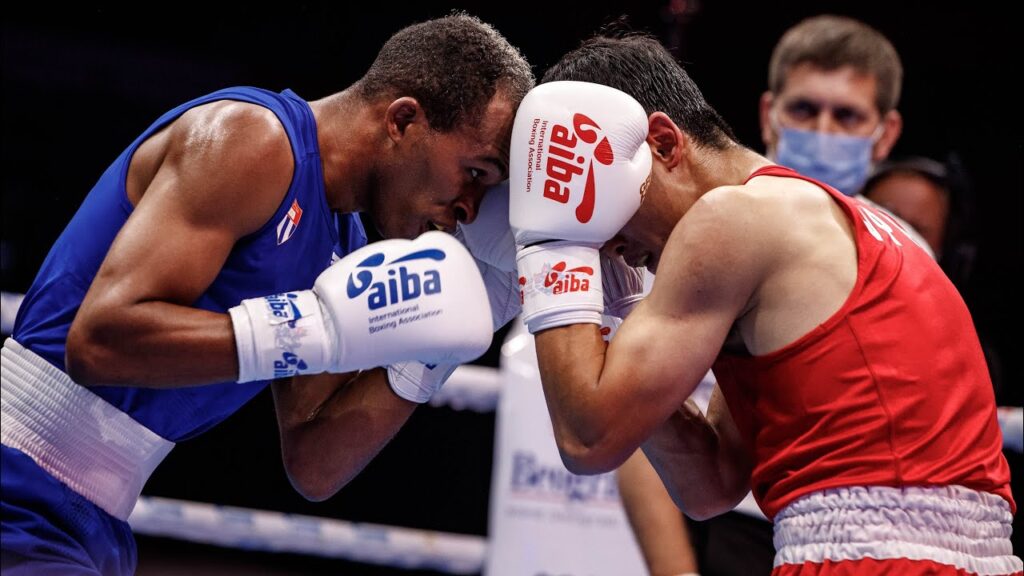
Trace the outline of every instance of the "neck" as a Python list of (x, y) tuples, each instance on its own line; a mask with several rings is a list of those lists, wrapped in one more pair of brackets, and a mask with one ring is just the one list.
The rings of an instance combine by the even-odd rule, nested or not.
[(676, 184), (668, 200), (672, 207), (677, 220), (682, 217), (699, 198), (709, 191), (718, 187), (742, 185), (756, 169), (772, 164), (769, 160), (745, 147), (737, 144), (723, 150), (708, 148), (694, 148), (690, 162), (678, 165), (682, 171), (673, 180)]
[(695, 162), (692, 168), (692, 176), (695, 187), (698, 191), (698, 197), (710, 190), (718, 187), (742, 185), (753, 172), (762, 167), (772, 164), (768, 159), (745, 147), (738, 145), (734, 145), (724, 150), (715, 150), (699, 151)]
[(334, 212), (347, 213), (362, 211), (367, 208), (375, 169), (375, 161), (380, 135), (378, 130), (383, 114), (377, 107), (358, 96), (353, 87), (343, 91), (310, 103), (317, 126), (317, 134), (328, 207)]
[(735, 145), (723, 150), (709, 149), (693, 149), (689, 163), (679, 165), (683, 170), (675, 179), (677, 186), (676, 201), (681, 209), (680, 214), (685, 213), (700, 197), (717, 188), (728, 186), (740, 186), (756, 169), (772, 164), (768, 159), (747, 148)]

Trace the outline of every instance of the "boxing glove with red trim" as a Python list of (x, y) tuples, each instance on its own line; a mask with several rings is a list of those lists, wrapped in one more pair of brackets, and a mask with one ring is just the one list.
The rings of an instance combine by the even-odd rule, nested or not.
[(523, 316), (531, 332), (574, 323), (600, 323), (604, 307), (598, 249), (627, 223), (640, 206), (648, 182), (652, 160), (647, 142), (648, 118), (640, 103), (623, 92), (603, 85), (579, 82), (553, 82), (533, 88), (520, 105), (513, 128), (510, 162), (510, 220), (517, 244), (522, 247), (517, 254)]

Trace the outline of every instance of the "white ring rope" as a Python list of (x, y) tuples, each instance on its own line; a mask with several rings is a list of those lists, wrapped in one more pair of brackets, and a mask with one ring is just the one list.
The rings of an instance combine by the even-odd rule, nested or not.
[(7, 335), (12, 334), (17, 312), (24, 298), (23, 294), (12, 293), (8, 292), (0, 292), (0, 333)]
[(351, 522), (325, 518), (144, 496), (139, 501), (128, 521), (135, 533), (250, 550), (296, 553), (345, 559), (359, 562), (413, 569), (431, 569), (454, 574), (478, 573), (482, 571), (487, 548), (486, 540), (482, 537)]

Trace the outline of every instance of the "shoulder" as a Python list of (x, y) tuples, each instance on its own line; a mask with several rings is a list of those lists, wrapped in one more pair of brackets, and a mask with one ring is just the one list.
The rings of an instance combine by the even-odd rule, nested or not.
[(172, 131), (172, 152), (200, 160), (228, 160), (232, 163), (222, 167), (227, 170), (245, 167), (266, 173), (275, 169), (290, 168), (293, 161), (289, 138), (281, 122), (270, 109), (258, 105), (239, 101), (221, 100), (198, 106), (187, 111), (175, 122)]
[(242, 234), (255, 230), (271, 217), (284, 197), (291, 183), (295, 163), (289, 139), (284, 127), (272, 111), (259, 105), (225, 100), (202, 105), (188, 110), (171, 125), (170, 141), (164, 163), (173, 175), (171, 187), (180, 201), (192, 212), (195, 220), (204, 220), (207, 214), (229, 222)]
[(757, 248), (757, 245), (771, 240), (776, 234), (779, 209), (775, 196), (772, 192), (747, 185), (718, 187), (705, 193), (688, 210), (676, 227), (669, 242), (681, 242), (700, 245), (703, 253), (723, 253), (735, 255)]
[(735, 243), (728, 248), (736, 249), (735, 242), (745, 246), (748, 251), (763, 254), (780, 248), (780, 243), (789, 243), (802, 231), (817, 231), (817, 220), (832, 220), (841, 209), (828, 193), (813, 183), (792, 178), (765, 176), (756, 178), (743, 185), (725, 186), (710, 190), (697, 200), (680, 223), (702, 234), (711, 235), (720, 242)]
[(706, 193), (693, 204), (674, 229), (666, 245), (658, 272), (659, 281), (666, 277), (663, 286), (673, 286), (676, 301), (703, 302), (705, 306), (724, 306), (737, 315), (750, 306), (760, 286), (784, 256), (786, 227), (780, 220), (785, 211), (774, 204), (774, 192), (749, 185), (718, 187)]

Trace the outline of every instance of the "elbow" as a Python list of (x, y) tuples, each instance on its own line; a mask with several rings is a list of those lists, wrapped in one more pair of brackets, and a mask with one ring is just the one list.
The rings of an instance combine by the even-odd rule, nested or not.
[(335, 494), (336, 492), (314, 482), (298, 481), (291, 477), (291, 483), (293, 487), (302, 497), (311, 502), (321, 502), (325, 501)]
[(707, 520), (725, 513), (731, 510), (733, 506), (723, 507), (709, 500), (697, 503), (691, 503), (681, 507), (677, 501), (677, 504), (687, 517), (696, 521), (702, 521)]
[(733, 510), (743, 499), (746, 495), (748, 490), (744, 489), (736, 491), (721, 490), (716, 492), (710, 491), (696, 495), (685, 502), (675, 494), (671, 494), (678, 507), (690, 518), (697, 521), (703, 521), (726, 513)]
[(344, 479), (339, 483), (331, 480), (329, 474), (318, 469), (307, 461), (301, 461), (295, 458), (289, 458), (286, 453), (284, 463), (287, 476), (293, 488), (305, 499), (312, 502), (321, 502), (327, 500), (339, 491), (348, 482), (349, 478)]
[(561, 458), (567, 470), (576, 475), (594, 475), (614, 471), (625, 462), (631, 451), (619, 450), (605, 442), (585, 443), (575, 439), (556, 438)]
[(113, 379), (107, 370), (113, 363), (105, 360), (104, 347), (99, 343), (91, 330), (80, 322), (76, 321), (72, 325), (67, 336), (65, 348), (65, 371), (72, 380), (80, 385), (91, 386), (107, 383), (111, 383)]

